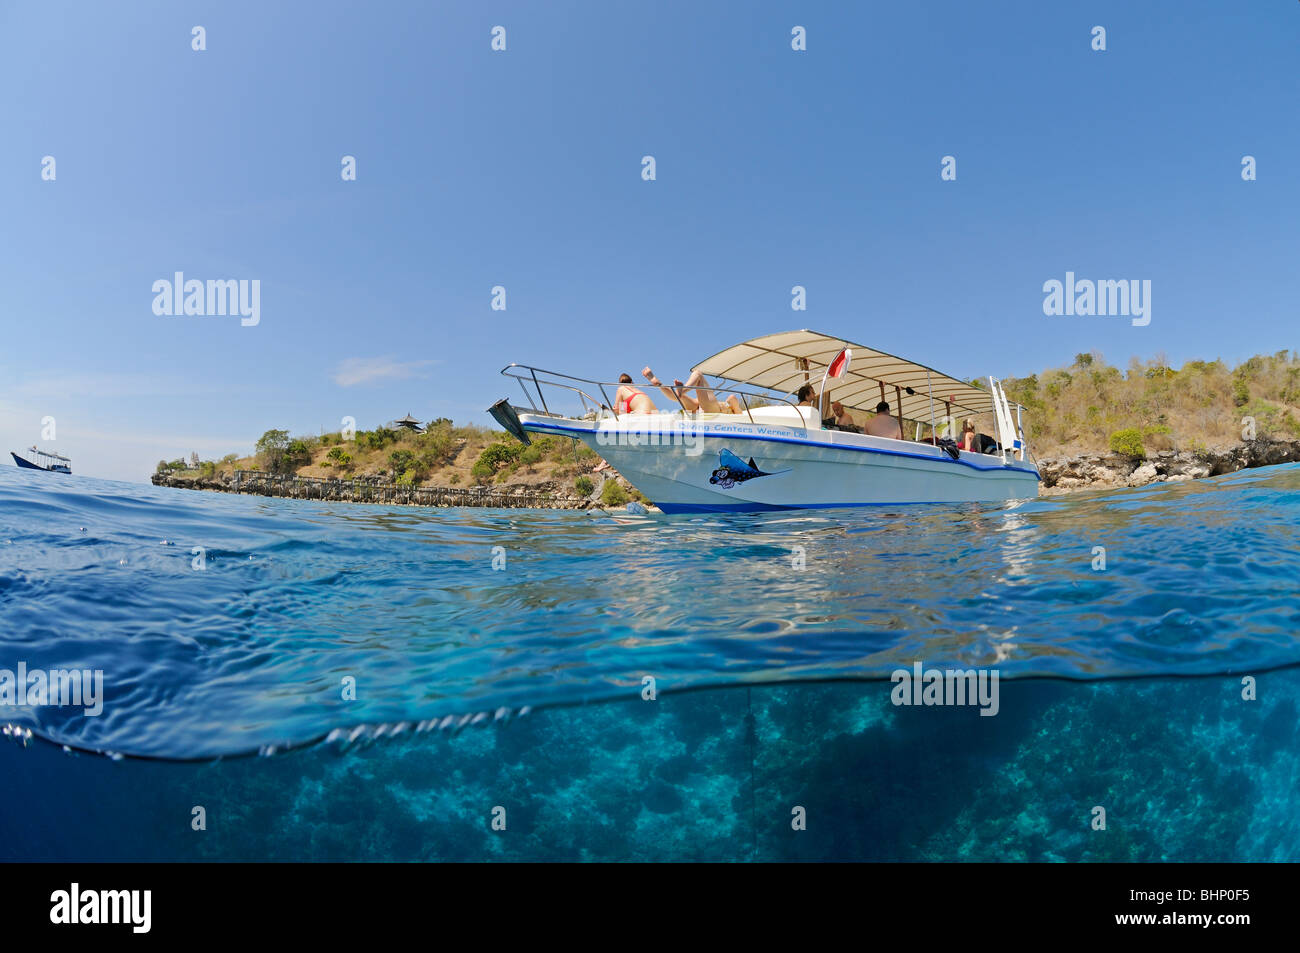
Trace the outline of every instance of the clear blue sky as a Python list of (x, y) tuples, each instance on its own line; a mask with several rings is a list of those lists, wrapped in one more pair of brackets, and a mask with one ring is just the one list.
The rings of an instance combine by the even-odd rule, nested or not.
[[(707, 354), (757, 334), (798, 327), (823, 329), (963, 375), (1028, 374), (1094, 349), (1122, 366), (1132, 355), (1228, 359), (1300, 346), (1296, 333), (1300, 180), (1300, 3), (595, 3), (198, 3), (110, 2), (0, 4), (0, 439), (4, 452), (39, 441), (40, 418), (55, 416), (58, 447), (87, 475), (144, 481), (159, 458), (245, 452), (268, 427), (315, 433), (352, 414), (362, 428), (405, 414), (487, 423), (484, 407), (509, 391), (496, 371), (511, 360), (608, 378), (650, 363), (663, 375), (679, 374)], [(1125, 317), (1044, 317), (1042, 283), (1070, 270), (1081, 277), (1152, 280), (1152, 324), (1134, 328)], [(152, 283), (179, 270), (188, 277), (260, 279), (261, 324), (242, 328), (237, 317), (156, 317)], [(342, 155), (357, 156), (357, 182), (341, 181)], [(808, 311), (791, 311), (790, 288), (808, 288)], [(792, 26), (807, 27), (807, 52), (790, 50)], [(940, 181), (942, 156), (957, 157), (957, 181)], [(1242, 155), (1257, 157), (1258, 181), (1241, 180)], [(506, 286), (508, 310), (490, 310), (490, 289)], [(492, 26), (507, 28), (507, 51), (490, 50)], [(656, 156), (658, 181), (641, 180), (644, 154)], [(1092, 26), (1107, 28), (1107, 51), (1091, 50)], [(206, 28), (206, 52), (191, 50), (192, 26)], [(41, 181), (43, 156), (56, 157), (56, 181)]]

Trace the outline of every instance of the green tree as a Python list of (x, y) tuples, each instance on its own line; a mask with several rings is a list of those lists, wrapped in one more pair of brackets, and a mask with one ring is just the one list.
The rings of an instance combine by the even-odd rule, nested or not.
[(389, 444), (396, 442), (398, 436), (395, 431), (381, 426), (372, 431), (366, 432), (357, 432), (356, 437), (357, 443), (370, 449), (380, 450)]
[(295, 471), (300, 467), (308, 465), (311, 461), (311, 449), (309, 444), (301, 439), (294, 439), (289, 442), (283, 458), (283, 465), (287, 471)]
[(395, 474), (404, 474), (408, 472), (414, 473), (415, 465), (415, 455), (412, 451), (405, 449), (396, 449), (390, 453), (388, 460), (389, 465)]
[(522, 454), (523, 446), (517, 443), (498, 442), (488, 445), (481, 453), (470, 471), (478, 483), (487, 483), (500, 472), (514, 465)]
[(277, 473), (284, 472), (284, 461), (285, 455), (289, 448), (290, 441), (288, 432), (284, 430), (267, 430), (255, 444), (255, 452), (259, 465), (268, 472)]

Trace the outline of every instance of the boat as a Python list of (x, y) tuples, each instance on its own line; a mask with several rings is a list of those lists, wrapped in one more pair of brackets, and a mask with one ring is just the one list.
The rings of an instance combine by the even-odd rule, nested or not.
[[(1022, 500), (1037, 497), (1040, 475), (1024, 436), (1022, 406), (1010, 402), (998, 378), (988, 377), (984, 386), (945, 375), (927, 366), (827, 334), (805, 329), (763, 336), (732, 346), (698, 363), (692, 370), (704, 375), (711, 393), (736, 395), (730, 404), (740, 412), (706, 414), (676, 393), (678, 407), (638, 414), (616, 403), (619, 384), (581, 378), (520, 364), (509, 364), (500, 372), (521, 385), (525, 402), (498, 401), (488, 411), (507, 432), (527, 445), (534, 435), (556, 435), (582, 440), (665, 513), (743, 511)], [(828, 409), (831, 402), (842, 404), (856, 422), (870, 419), (881, 401), (888, 403), (902, 438), (875, 436), (838, 425)], [(953, 439), (965, 418), (979, 421), (993, 434), (978, 434), (978, 451), (961, 450)], [(795, 394), (806, 384), (813, 385), (819, 404), (798, 403)], [(656, 387), (633, 384), (660, 406), (664, 398)]]
[(58, 473), (71, 474), (70, 459), (55, 452), (40, 451), (34, 446), (22, 452), (27, 456), (11, 451), (11, 455), (19, 468), (24, 468)]

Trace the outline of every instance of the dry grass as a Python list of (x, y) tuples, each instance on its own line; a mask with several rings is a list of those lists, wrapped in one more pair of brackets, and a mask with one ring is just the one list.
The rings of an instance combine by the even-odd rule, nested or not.
[(1125, 372), (1106, 364), (1099, 353), (1078, 355), (1072, 365), (1024, 378), (1004, 381), (1009, 398), (1026, 406), (1028, 438), (1037, 457), (1112, 449), (1117, 432), (1136, 431), (1146, 449), (1194, 449), (1235, 443), (1243, 439), (1244, 418), (1253, 417), (1258, 436), (1300, 439), (1300, 355), (1285, 350), (1273, 355), (1258, 355), (1231, 369), (1221, 361), (1192, 361), (1175, 370), (1161, 357), (1145, 362), (1133, 359)]

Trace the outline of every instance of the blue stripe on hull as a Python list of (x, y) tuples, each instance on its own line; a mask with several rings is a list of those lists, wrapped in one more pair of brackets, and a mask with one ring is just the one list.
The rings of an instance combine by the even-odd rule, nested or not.
[[(730, 504), (670, 503), (655, 502), (655, 506), (667, 515), (692, 513), (729, 512), (741, 513), (792, 510), (852, 508), (881, 507), (901, 507), (927, 505), (932, 506), (953, 504), (934, 501), (912, 502), (836, 503), (817, 503), (780, 505), (750, 502)], [(988, 502), (1005, 502), (1003, 501), (984, 501)]]
[[(892, 450), (880, 448), (831, 443), (793, 438), (739, 433), (718, 433), (703, 431), (683, 434), (688, 436), (725, 441), (740, 440), (754, 440), (770, 443), (783, 443), (814, 447), (820, 449), (841, 450), (891, 456), (905, 457), (933, 462), (944, 462), (967, 467), (982, 472), (1014, 472), (1031, 474), (1041, 482), (1041, 475), (1034, 469), (1009, 465), (982, 466), (964, 459), (953, 459), (946, 454), (935, 455)], [(596, 432), (586, 428), (577, 428), (549, 423), (527, 422), (523, 429), (536, 432), (595, 436)], [(659, 435), (659, 431), (609, 431), (613, 433), (634, 433), (638, 435), (652, 436)]]

